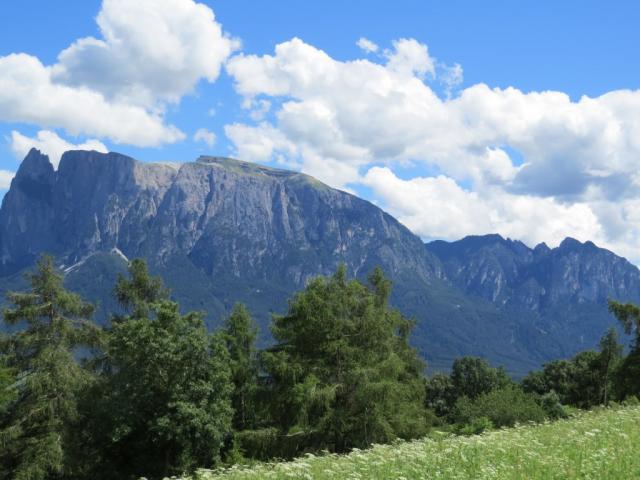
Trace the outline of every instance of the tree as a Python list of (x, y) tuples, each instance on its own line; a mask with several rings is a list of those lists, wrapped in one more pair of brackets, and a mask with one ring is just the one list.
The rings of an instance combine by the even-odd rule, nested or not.
[(541, 372), (532, 372), (523, 379), (522, 385), (525, 392), (534, 393), (541, 395), (554, 391), (557, 394), (562, 404), (567, 404), (571, 403), (575, 380), (575, 366), (570, 360), (557, 360), (544, 364)]
[(621, 356), (622, 347), (617, 343), (617, 335), (614, 329), (610, 329), (603, 337), (600, 342), (600, 351), (586, 351), (578, 353), (570, 360), (562, 360), (550, 362), (544, 365), (542, 371), (533, 372), (523, 379), (522, 386), (525, 391), (541, 396), (553, 393), (557, 395), (562, 404), (568, 404), (582, 408), (590, 408), (596, 405), (609, 402)]
[(143, 475), (157, 478), (184, 473), (198, 467), (212, 466), (218, 461), (225, 435), (230, 431), (232, 411), (230, 404), (231, 384), (228, 355), (222, 337), (207, 334), (201, 313), (180, 314), (178, 304), (169, 300), (159, 279), (150, 276), (143, 261), (134, 261), (130, 268), (130, 279), (121, 278), (116, 287), (117, 297), (129, 313), (114, 320), (107, 347), (107, 365), (103, 373), (101, 426), (104, 431), (100, 450), (104, 452), (102, 465), (97, 472), (118, 472), (118, 478)]
[(567, 403), (584, 409), (588, 409), (596, 405), (600, 404), (602, 396), (602, 382), (599, 365), (600, 359), (598, 352), (592, 351), (583, 351), (574, 356), (571, 361), (571, 373), (570, 386), (567, 398)]
[[(8, 409), (11, 403), (16, 398), (16, 377), (13, 370), (7, 366), (8, 356), (0, 353), (0, 425), (2, 422), (2, 418)], [(0, 337), (0, 345), (6, 344), (6, 340)]]
[(452, 367), (452, 371), (450, 376), (455, 397), (458, 398), (465, 396), (473, 400), (481, 395), (496, 389), (505, 387), (511, 383), (511, 381), (503, 368), (492, 368), (485, 359), (476, 357), (466, 356), (455, 360)]
[(524, 392), (517, 386), (512, 384), (481, 394), (473, 400), (466, 396), (462, 397), (457, 401), (455, 414), (457, 423), (462, 426), (471, 424), (475, 421), (484, 417), (489, 419), (493, 427), (513, 426), (518, 422), (542, 422), (545, 417), (545, 412), (532, 395)]
[(629, 353), (620, 365), (616, 377), (616, 389), (620, 398), (632, 395), (640, 396), (640, 307), (631, 303), (624, 304), (611, 300), (609, 302), (609, 310), (619, 321), (627, 334), (634, 335), (634, 340)]
[(9, 367), (17, 373), (16, 400), (11, 403), (0, 424), (0, 478), (37, 480), (71, 475), (77, 472), (74, 455), (74, 426), (78, 419), (79, 394), (92, 382), (92, 375), (77, 361), (81, 347), (97, 346), (100, 336), (99, 329), (88, 320), (94, 308), (63, 288), (61, 275), (56, 270), (51, 257), (45, 256), (38, 262), (36, 272), (27, 275), (31, 285), (30, 292), (12, 293), (7, 296), (14, 307), (4, 310), (4, 319), (7, 324), (22, 327), (7, 340), (4, 345)]
[(610, 328), (600, 341), (599, 345), (600, 349), (600, 353), (598, 359), (598, 366), (601, 388), (601, 402), (605, 405), (609, 405), (612, 387), (615, 387), (614, 383), (615, 375), (622, 357), (622, 347), (618, 342), (618, 336), (615, 328)]
[(338, 451), (365, 446), (375, 442), (385, 442), (397, 437), (409, 437), (422, 434), (425, 430), (424, 389), (422, 374), (423, 367), (415, 352), (406, 342), (412, 323), (387, 305), (391, 284), (377, 268), (370, 277), (368, 285), (348, 279), (343, 264), (332, 277), (319, 277), (313, 280), (290, 301), (288, 314), (273, 318), (272, 331), (278, 344), (263, 355), (264, 363), (274, 382), (275, 417), (284, 432), (317, 432), (322, 440), (322, 447)]
[(426, 407), (434, 411), (437, 416), (442, 417), (448, 416), (451, 412), (456, 400), (453, 384), (449, 376), (440, 373), (434, 375), (426, 381), (425, 387), (426, 397)]
[(255, 342), (257, 334), (257, 328), (246, 307), (238, 302), (234, 307), (230, 316), (226, 319), (224, 329), (224, 337), (230, 360), (231, 375), (234, 386), (232, 401), (234, 412), (233, 426), (235, 430), (243, 430), (255, 427), (255, 415), (256, 411), (255, 398), (257, 387), (258, 368), (257, 364)]

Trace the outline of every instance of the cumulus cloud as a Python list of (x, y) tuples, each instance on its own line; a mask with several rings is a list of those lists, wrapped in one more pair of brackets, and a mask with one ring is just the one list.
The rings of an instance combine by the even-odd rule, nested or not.
[(151, 146), (163, 143), (172, 143), (185, 137), (176, 127), (165, 125), (161, 116), (134, 105), (107, 101), (100, 93), (84, 88), (76, 88), (52, 82), (51, 69), (45, 66), (35, 57), (24, 54), (13, 54), (0, 58), (0, 121), (11, 122), (21, 122), (63, 128), (72, 135), (86, 134), (109, 138), (117, 143), (125, 143), (140, 146)]
[(222, 64), (238, 44), (223, 33), (210, 8), (190, 0), (144, 0), (133, 2), (122, 0), (104, 0), (97, 18), (102, 38), (82, 38), (60, 53), (57, 64), (44, 66), (37, 57), (25, 54), (13, 54), (0, 58), (0, 121), (29, 123), (48, 128), (61, 128), (73, 135), (91, 135), (110, 139), (114, 142), (146, 147), (181, 141), (185, 136), (177, 127), (165, 124), (163, 113), (166, 102), (175, 102), (194, 89), (200, 79), (214, 81), (218, 76)]
[(505, 236), (522, 240), (531, 245), (546, 241), (551, 247), (558, 244), (568, 235), (583, 241), (592, 240), (608, 243), (603, 236), (602, 226), (593, 210), (586, 203), (562, 204), (551, 198), (544, 198), (525, 195), (514, 195), (495, 188), (477, 192), (465, 190), (452, 179), (446, 176), (428, 177), (418, 177), (407, 180), (400, 179), (387, 167), (373, 167), (364, 176), (363, 183), (372, 188), (390, 212), (416, 233), (426, 238), (458, 239), (467, 235), (499, 232)]
[(448, 100), (452, 94), (454, 89), (463, 82), (463, 69), (461, 65), (457, 63), (453, 64), (455, 65), (449, 66), (445, 64), (440, 67), (441, 71), (439, 75), (439, 82), (443, 85), (446, 96)]
[(215, 133), (208, 130), (204, 128), (200, 128), (194, 133), (193, 140), (197, 142), (202, 142), (206, 144), (209, 148), (213, 147), (216, 141), (216, 137)]
[[(594, 98), (585, 96), (575, 101), (562, 91), (524, 92), (515, 88), (493, 88), (484, 84), (475, 84), (450, 95), (462, 79), (462, 66), (444, 67), (432, 58), (426, 46), (412, 39), (397, 40), (376, 62), (368, 59), (340, 61), (297, 38), (277, 45), (273, 55), (236, 55), (225, 66), (235, 82), (235, 89), (247, 99), (266, 98), (278, 106), (270, 122), (227, 125), (225, 131), (239, 153), (255, 161), (276, 160), (293, 165), (339, 188), (366, 180), (393, 213), (426, 238), (495, 231), (535, 242), (545, 240), (552, 243), (564, 235), (593, 239), (627, 252), (640, 246), (635, 220), (634, 209), (640, 198), (640, 175), (636, 166), (640, 153), (640, 91), (620, 90)], [(415, 212), (402, 208), (402, 197), (382, 188), (384, 181), (402, 190), (412, 188), (426, 195), (414, 205), (435, 205), (462, 228), (449, 232), (430, 208)], [(374, 164), (392, 169), (408, 165), (442, 174), (434, 180), (418, 179), (409, 185), (384, 175), (366, 174)], [(436, 81), (444, 87), (444, 98), (437, 95), (429, 83)], [(435, 201), (444, 196), (453, 199), (445, 204)], [(611, 218), (612, 209), (620, 213)]]
[(22, 160), (32, 148), (36, 148), (48, 156), (55, 169), (57, 167), (61, 157), (64, 152), (71, 150), (92, 150), (105, 153), (108, 152), (107, 147), (101, 142), (95, 139), (90, 139), (85, 142), (77, 144), (70, 143), (59, 136), (53, 131), (45, 130), (38, 131), (36, 137), (28, 137), (15, 130), (11, 132), (11, 149), (18, 160)]
[(360, 37), (356, 43), (357, 46), (366, 53), (376, 53), (379, 49), (378, 45), (373, 42), (365, 37)]
[(53, 80), (70, 85), (86, 87), (101, 93), (107, 97), (148, 106), (153, 105), (159, 100), (175, 102), (191, 91), (202, 77), (211, 82), (217, 78), (222, 64), (239, 43), (224, 34), (220, 25), (215, 20), (214, 12), (206, 5), (188, 0), (104, 0), (96, 20), (103, 38), (86, 37), (78, 40), (59, 54), (58, 63), (53, 68)]

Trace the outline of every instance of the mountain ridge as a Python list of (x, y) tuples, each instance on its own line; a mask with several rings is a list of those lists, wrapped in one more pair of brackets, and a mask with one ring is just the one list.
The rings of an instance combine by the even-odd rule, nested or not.
[[(206, 310), (208, 327), (215, 328), (236, 300), (246, 302), (261, 325), (263, 343), (269, 341), (267, 324), (272, 313), (286, 310), (286, 300), (313, 276), (331, 274), (339, 263), (345, 263), (352, 274), (363, 280), (375, 266), (381, 266), (394, 282), (392, 304), (415, 319), (414, 344), (435, 369), (446, 369), (455, 356), (479, 354), (519, 375), (547, 361), (593, 345), (608, 326), (614, 324), (603, 303), (604, 296), (614, 293), (622, 300), (640, 299), (640, 271), (627, 261), (593, 245), (568, 239), (553, 250), (541, 243), (532, 249), (520, 242), (493, 235), (467, 237), (456, 242), (424, 242), (393, 217), (365, 199), (332, 188), (307, 175), (223, 157), (202, 156), (193, 163), (144, 163), (121, 154), (80, 151), (65, 152), (56, 171), (47, 157), (34, 149), (26, 156), (0, 207), (0, 291), (19, 286), (19, 273), (31, 267), (41, 253), (50, 252), (67, 271), (67, 283), (100, 306), (98, 321), (105, 321), (109, 311), (117, 307), (109, 297), (116, 277), (126, 269), (126, 259), (145, 258), (154, 272), (161, 275), (185, 309)], [(571, 341), (577, 334), (583, 341)]]

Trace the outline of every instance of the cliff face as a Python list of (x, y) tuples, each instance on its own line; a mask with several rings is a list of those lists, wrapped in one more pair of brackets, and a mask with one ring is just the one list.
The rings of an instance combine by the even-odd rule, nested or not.
[(457, 287), (469, 294), (476, 295), (498, 304), (528, 309), (538, 313), (543, 313), (562, 303), (589, 303), (604, 304), (610, 298), (640, 301), (640, 270), (626, 260), (605, 249), (599, 248), (591, 242), (582, 243), (572, 238), (566, 238), (557, 248), (551, 249), (543, 243), (531, 249), (519, 241), (506, 240), (498, 235), (485, 235), (465, 238), (456, 242), (435, 241), (427, 244), (427, 250), (439, 257), (442, 261), (446, 275)]
[(35, 257), (44, 251), (55, 254), (67, 267), (97, 252), (117, 249), (130, 258), (144, 256), (161, 265), (175, 255), (187, 257), (208, 275), (220, 274), (269, 280), (275, 277), (300, 287), (312, 275), (331, 272), (340, 261), (347, 262), (358, 275), (380, 263), (391, 274), (408, 269), (425, 280), (442, 274), (436, 257), (422, 254), (420, 240), (393, 218), (371, 204), (344, 192), (334, 190), (303, 174), (266, 168), (230, 159), (203, 157), (196, 162), (177, 165), (140, 163), (124, 155), (77, 151), (66, 152), (62, 157), (58, 171), (54, 171), (46, 156), (33, 149), (24, 161), (5, 198), (0, 213), (0, 239), (2, 250), (2, 271), (6, 276), (31, 264)]
[(155, 273), (160, 274), (185, 309), (204, 310), (213, 329), (236, 301), (244, 301), (260, 322), (264, 341), (268, 341), (268, 323), (272, 312), (284, 312), (287, 298), (313, 276), (332, 273), (339, 263), (345, 263), (351, 273), (362, 279), (378, 265), (394, 280), (393, 305), (417, 320), (413, 341), (434, 368), (446, 368), (455, 357), (466, 354), (483, 355), (519, 375), (547, 360), (593, 346), (606, 327), (615, 322), (606, 312), (606, 298), (640, 299), (640, 272), (625, 260), (597, 247), (567, 239), (559, 248), (551, 250), (542, 245), (533, 249), (495, 235), (470, 237), (454, 243), (434, 242), (427, 245), (392, 217), (367, 201), (331, 188), (306, 175), (225, 158), (203, 157), (192, 163), (149, 165), (119, 154), (76, 151), (64, 153), (57, 172), (42, 153), (32, 150), (23, 162), (0, 208), (0, 290), (20, 288), (20, 272), (31, 267), (42, 252), (52, 253), (65, 272), (68, 285), (99, 305), (98, 321), (104, 321), (115, 306), (110, 294), (117, 275), (126, 269), (126, 259), (144, 257)]

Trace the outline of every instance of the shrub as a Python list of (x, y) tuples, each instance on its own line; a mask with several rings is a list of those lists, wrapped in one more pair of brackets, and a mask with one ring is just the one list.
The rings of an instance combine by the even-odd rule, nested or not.
[(554, 390), (539, 397), (538, 402), (544, 411), (548, 418), (553, 419), (567, 418), (568, 414), (567, 409), (561, 404), (559, 396)]
[(458, 424), (469, 425), (482, 417), (488, 418), (495, 427), (513, 426), (517, 423), (530, 422), (542, 422), (546, 416), (544, 409), (537, 403), (534, 396), (524, 392), (519, 388), (512, 385), (483, 394), (473, 401), (464, 396), (456, 402), (455, 419)]
[(489, 418), (483, 416), (483, 417), (474, 418), (471, 422), (463, 425), (459, 425), (455, 428), (455, 432), (461, 435), (476, 435), (495, 428), (492, 422)]

